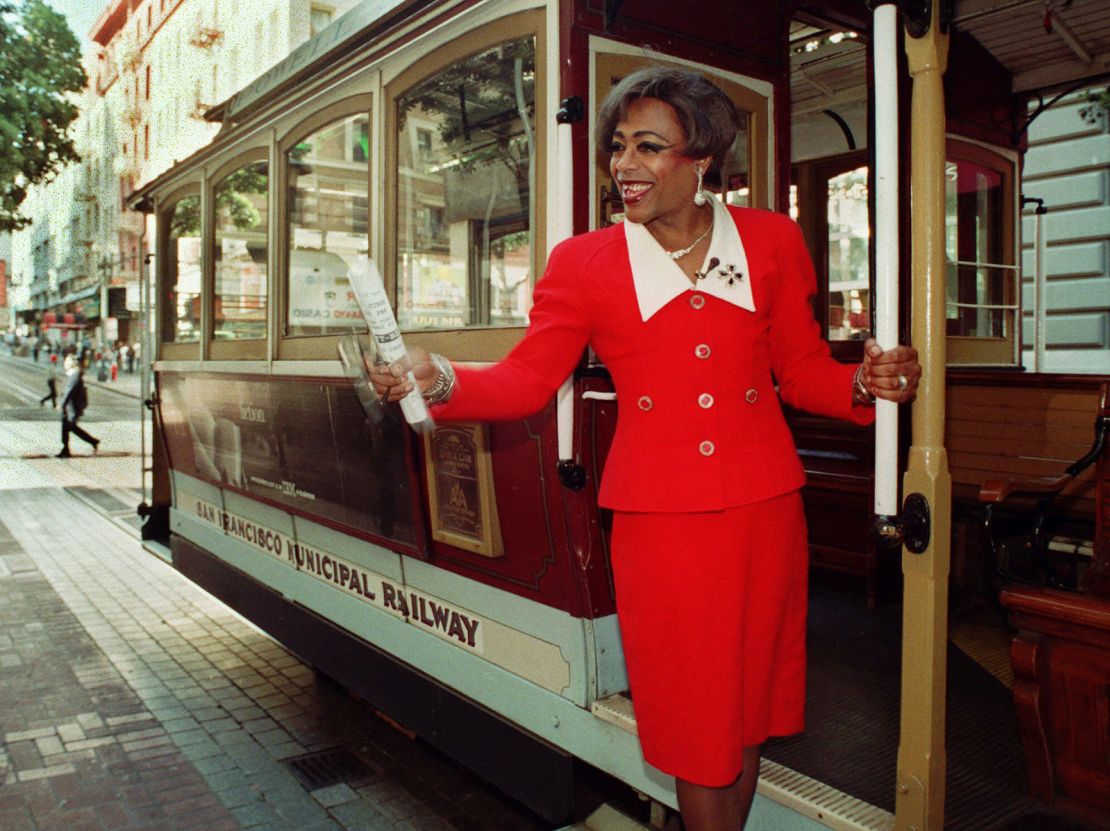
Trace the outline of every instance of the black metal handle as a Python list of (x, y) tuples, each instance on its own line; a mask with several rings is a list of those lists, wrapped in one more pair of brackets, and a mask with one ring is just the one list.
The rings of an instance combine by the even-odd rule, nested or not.
[(570, 96), (560, 101), (560, 108), (556, 113), (556, 121), (560, 124), (567, 124), (576, 122), (582, 119), (585, 114), (585, 109), (584, 104), (581, 98), (577, 96)]
[(573, 491), (579, 491), (584, 488), (587, 478), (586, 472), (583, 466), (572, 460), (567, 459), (559, 462), (557, 468), (559, 476), (563, 486)]

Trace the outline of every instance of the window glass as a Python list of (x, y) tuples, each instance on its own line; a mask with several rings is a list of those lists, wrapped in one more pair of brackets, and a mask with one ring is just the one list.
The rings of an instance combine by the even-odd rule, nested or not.
[(399, 325), (406, 329), (506, 326), (524, 326), (531, 299), (533, 206), (535, 150), (535, 42), (531, 37), (504, 43), (451, 65), (398, 98), (397, 307)]
[(751, 207), (750, 132), (750, 122), (751, 114), (738, 106), (739, 124), (737, 136), (722, 163), (721, 172), (723, 190), (725, 194), (725, 201), (729, 204), (745, 207)]
[(869, 248), (868, 169), (866, 165), (831, 177), (827, 181), (827, 204), (829, 301), (828, 340), (856, 340), (866, 338), (871, 330), (871, 303), (869, 287)]
[(330, 124), (293, 146), (285, 155), (288, 187), (288, 233), (286, 334), (301, 335), (354, 330), (365, 331), (365, 325), (347, 279), (348, 266), (359, 256), (368, 253), (368, 199), (369, 119), (367, 114), (358, 114)]
[(192, 194), (179, 199), (164, 215), (168, 221), (164, 279), (165, 302), (162, 339), (167, 342), (194, 342), (200, 339), (201, 316), (200, 309), (201, 284), (200, 195)]
[(1008, 307), (1008, 285), (1012, 278), (1010, 270), (1004, 267), (1006, 261), (1003, 223), (1004, 199), (1004, 178), (1001, 172), (968, 160), (949, 160), (946, 164), (946, 245), (947, 268), (946, 313), (948, 335), (987, 338), (1006, 338), (1011, 336), (1012, 311)]
[(267, 207), (268, 167), (265, 161), (260, 160), (241, 167), (221, 180), (214, 189), (215, 216), (214, 253), (215, 282), (214, 303), (214, 338), (218, 340), (266, 338), (267, 260)]

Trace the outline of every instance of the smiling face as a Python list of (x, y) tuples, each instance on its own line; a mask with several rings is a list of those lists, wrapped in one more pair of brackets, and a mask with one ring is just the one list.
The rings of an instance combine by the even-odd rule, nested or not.
[(630, 221), (646, 225), (660, 219), (666, 224), (683, 224), (693, 208), (693, 196), (697, 186), (696, 164), (708, 168), (709, 159), (692, 159), (684, 155), (686, 136), (673, 106), (655, 98), (640, 98), (629, 104), (627, 115), (616, 124), (610, 148), (610, 173), (618, 183), (625, 208), (625, 216)]

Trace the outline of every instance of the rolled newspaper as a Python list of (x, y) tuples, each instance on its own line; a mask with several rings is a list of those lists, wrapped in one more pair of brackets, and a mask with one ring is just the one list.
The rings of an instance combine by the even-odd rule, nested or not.
[[(374, 262), (362, 255), (348, 268), (348, 278), (364, 318), (383, 360), (390, 363), (404, 358), (407, 353), (380, 274)], [(417, 432), (427, 432), (435, 429), (435, 424), (428, 411), (411, 370), (406, 376), (415, 386), (399, 403), (406, 420)]]

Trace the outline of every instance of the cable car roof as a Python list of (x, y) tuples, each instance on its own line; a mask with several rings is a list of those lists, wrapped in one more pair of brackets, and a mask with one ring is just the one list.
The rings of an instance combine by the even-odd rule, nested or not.
[(955, 3), (953, 25), (972, 36), (996, 58), (1012, 75), (1012, 90), (1016, 93), (1035, 93), (1059, 87), (1093, 83), (1110, 74), (1110, 0), (1002, 0), (960, 0)]

